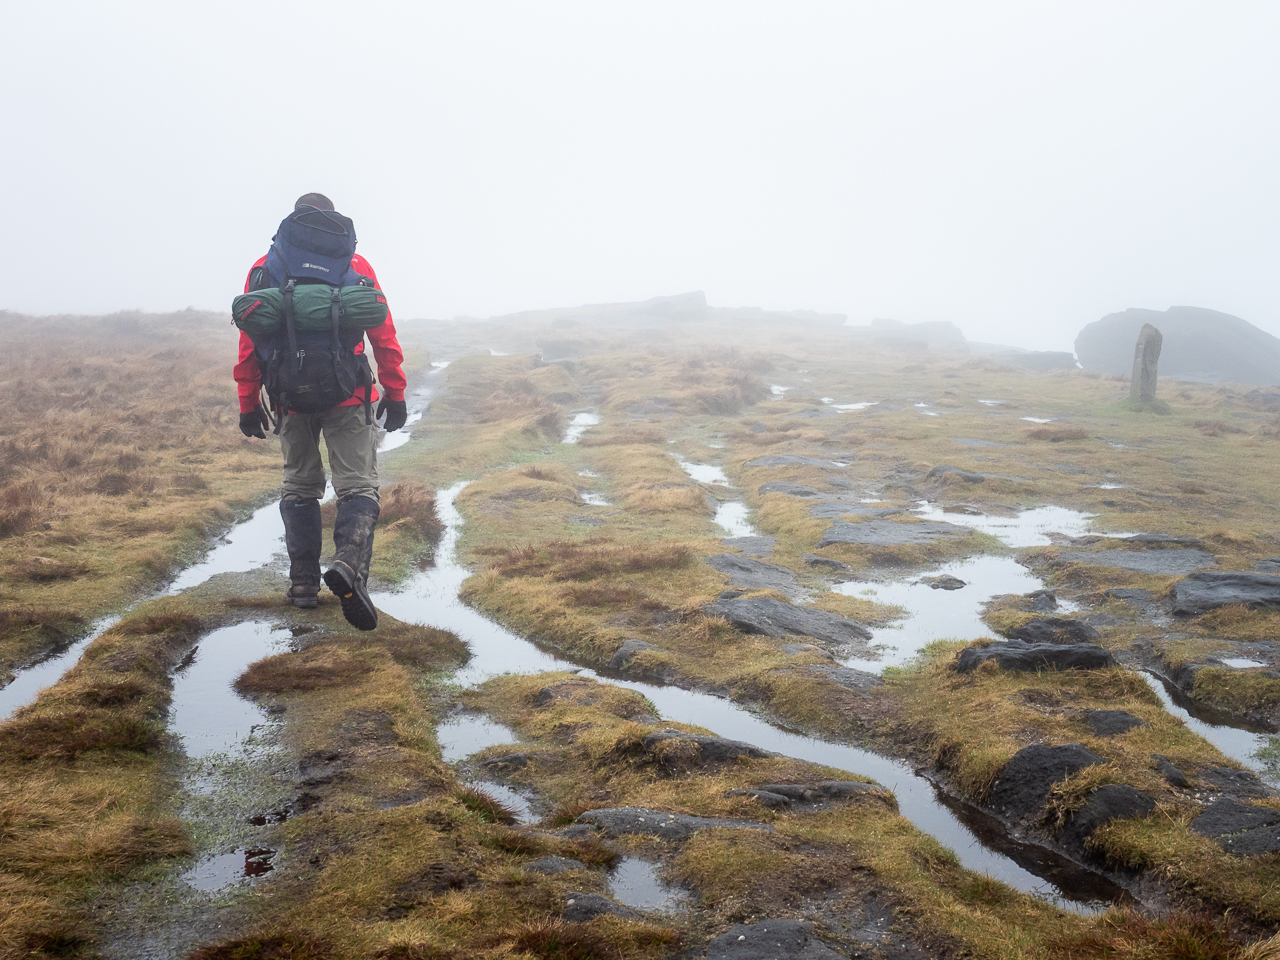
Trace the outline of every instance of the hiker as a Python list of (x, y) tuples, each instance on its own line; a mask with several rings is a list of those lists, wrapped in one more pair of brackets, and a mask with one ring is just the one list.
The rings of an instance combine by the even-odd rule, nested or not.
[[(316, 608), (321, 578), (322, 522), (320, 504), (327, 483), (318, 445), (323, 434), (338, 506), (333, 532), (335, 555), (323, 581), (339, 597), (345, 619), (360, 630), (374, 630), (378, 614), (366, 590), (375, 527), (380, 511), (376, 461), (377, 429), (369, 408), (379, 399), (363, 344), (367, 333), (383, 391), (375, 413), (388, 433), (402, 428), (407, 419), (403, 357), (392, 319), (370, 263), (356, 253), (353, 222), (337, 213), (332, 202), (320, 193), (301, 196), (274, 236), (272, 247), (250, 270), (243, 295), (233, 305), (233, 319), (241, 331), (234, 376), (238, 386), (241, 432), (247, 437), (266, 438), (265, 430), (274, 424), (284, 457), (281, 511), (290, 563), (290, 582), (285, 599), (297, 608)], [(271, 416), (259, 397), (265, 385)]]

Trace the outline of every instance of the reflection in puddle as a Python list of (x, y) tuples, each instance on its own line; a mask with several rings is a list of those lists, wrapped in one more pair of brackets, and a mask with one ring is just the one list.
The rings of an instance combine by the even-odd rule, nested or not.
[(608, 893), (611, 898), (632, 908), (647, 912), (672, 912), (688, 903), (691, 895), (685, 890), (667, 885), (658, 878), (657, 864), (637, 857), (626, 856), (610, 871)]
[(84, 650), (96, 639), (120, 620), (120, 616), (108, 616), (97, 621), (87, 635), (60, 652), (53, 653), (17, 673), (13, 680), (0, 689), (0, 721), (7, 719), (13, 712), (35, 700), (43, 689), (57, 682), (65, 672), (77, 663)]
[(610, 506), (611, 502), (602, 496), (588, 491), (580, 493), (579, 496), (585, 503), (596, 506)]
[[(919, 828), (953, 850), (965, 868), (990, 875), (1018, 889), (1053, 899), (1060, 893), (1052, 884), (1023, 868), (1003, 852), (986, 846), (936, 796), (933, 786), (903, 761), (893, 760), (851, 746), (784, 731), (733, 702), (706, 693), (624, 679), (602, 677), (593, 670), (580, 668), (512, 633), (462, 603), (457, 594), (469, 572), (457, 563), (456, 550), (462, 519), (454, 503), (465, 482), (438, 492), (437, 511), (446, 529), (437, 552), (437, 566), (417, 575), (400, 592), (375, 594), (374, 600), (378, 608), (401, 620), (451, 630), (469, 645), (473, 659), (453, 676), (454, 682), (466, 688), (502, 674), (574, 670), (581, 676), (610, 683), (643, 694), (662, 718), (706, 727), (720, 735), (740, 739), (793, 758), (870, 776), (895, 793), (901, 812)], [(515, 738), (507, 734), (499, 742), (512, 742)]]
[(1093, 488), (1104, 490), (1123, 489), (1124, 484), (1108, 482), (1093, 485)]
[[(1160, 699), (1167, 712), (1183, 721), (1187, 728), (1207, 740), (1223, 754), (1236, 760), (1265, 777), (1272, 778), (1276, 772), (1258, 754), (1269, 746), (1272, 738), (1265, 732), (1248, 730), (1239, 727), (1214, 723), (1196, 716), (1187, 709), (1191, 705), (1180, 691), (1165, 684), (1161, 679), (1141, 671), (1141, 676)], [(1198, 708), (1196, 713), (1204, 713)]]
[(263, 848), (259, 849), (239, 849), (230, 853), (214, 856), (200, 862), (180, 877), (182, 881), (197, 890), (208, 892), (218, 890), (245, 880), (254, 880), (273, 870), (272, 860), (276, 851)]
[(729, 486), (729, 480), (720, 467), (706, 464), (694, 464), (677, 457), (677, 461), (685, 472), (693, 479), (699, 482), (704, 483)]
[(186, 754), (193, 759), (226, 752), (250, 735), (253, 727), (267, 721), (266, 712), (258, 705), (239, 696), (231, 686), (248, 664), (282, 649), (290, 634), (273, 631), (269, 623), (247, 622), (215, 630), (201, 638), (184, 663), (175, 673), (169, 727), (182, 738)]
[(1020, 418), (1021, 420), (1038, 424), (1046, 424), (1054, 422), (1053, 418), (1038, 418), (1025, 416)]
[(1042, 581), (1010, 557), (984, 555), (950, 563), (930, 572), (930, 576), (949, 575), (965, 581), (966, 586), (956, 590), (934, 589), (923, 581), (874, 584), (847, 582), (833, 587), (834, 592), (869, 598), (879, 603), (901, 606), (909, 617), (895, 625), (873, 629), (874, 643), (884, 646), (881, 658), (875, 661), (857, 659), (845, 661), (849, 666), (879, 673), (886, 667), (900, 665), (915, 657), (924, 646), (938, 639), (972, 640), (996, 635), (981, 619), (981, 605), (998, 594), (1021, 594), (1044, 588)]
[(443, 360), (441, 361), (435, 361), (431, 362), (431, 367), (438, 369), (443, 369), (449, 366), (452, 362), (452, 360)]
[(499, 803), (514, 814), (518, 824), (525, 825), (532, 824), (538, 819), (527, 799), (510, 787), (489, 781), (473, 781), (467, 781), (467, 786), (484, 793)]
[(965, 515), (962, 521), (932, 502), (920, 501), (912, 513), (926, 520), (959, 523), (997, 537), (1008, 546), (1016, 548), (1051, 545), (1052, 541), (1046, 534), (1057, 533), (1072, 537), (1078, 537), (1087, 534), (1094, 516), (1064, 507), (1046, 506), (1024, 511), (1014, 517), (1002, 517), (987, 515)]
[(437, 737), (443, 758), (446, 762), (453, 763), (488, 747), (503, 744), (512, 744), (518, 742), (518, 737), (513, 730), (482, 715), (474, 714), (465, 714), (448, 720), (437, 727)]
[(726, 531), (730, 537), (741, 537), (756, 536), (757, 532), (747, 519), (749, 509), (742, 501), (727, 501), (719, 504), (713, 521)]
[(773, 384), (775, 385), (771, 385), (771, 393), (775, 396), (782, 396), (786, 392), (792, 390), (793, 388), (789, 386), (784, 386)]
[(1226, 666), (1236, 669), (1242, 669), (1262, 667), (1267, 666), (1265, 662), (1247, 658), (1220, 658), (1220, 662)]
[(236, 525), (217, 544), (203, 560), (181, 572), (167, 591), (171, 595), (203, 583), (212, 576), (223, 573), (249, 571), (269, 564), (276, 553), (283, 554), (283, 525), (278, 502), (273, 502), (255, 511), (248, 520)]
[(940, 412), (932, 409), (932, 405), (924, 402), (913, 405), (917, 412), (927, 416), (939, 416)]
[(989, 406), (995, 406), (1007, 404), (1009, 401), (993, 399), (980, 399), (977, 401), (981, 404)]
[(573, 417), (567, 428), (562, 442), (566, 444), (576, 444), (587, 429), (600, 423), (601, 419), (599, 415), (589, 412), (580, 412)]

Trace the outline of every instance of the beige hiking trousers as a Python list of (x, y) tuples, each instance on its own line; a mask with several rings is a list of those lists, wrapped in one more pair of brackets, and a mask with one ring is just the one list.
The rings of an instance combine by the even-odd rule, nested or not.
[(284, 459), (282, 498), (319, 499), (323, 497), (326, 484), (326, 475), (319, 448), (320, 437), (324, 436), (335, 493), (339, 502), (358, 495), (379, 501), (376, 455), (377, 426), (365, 424), (364, 405), (336, 406), (318, 415), (287, 414), (279, 435)]

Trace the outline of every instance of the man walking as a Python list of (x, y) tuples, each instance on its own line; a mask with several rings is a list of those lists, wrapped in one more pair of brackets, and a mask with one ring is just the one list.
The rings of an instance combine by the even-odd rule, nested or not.
[[(241, 430), (246, 437), (264, 438), (271, 421), (259, 398), (265, 373), (268, 398), (275, 412), (284, 460), (281, 511), (290, 563), (290, 585), (285, 598), (296, 607), (316, 608), (321, 577), (322, 526), (320, 504), (327, 483), (318, 445), (324, 436), (338, 507), (333, 533), (335, 555), (323, 581), (339, 596), (345, 618), (362, 631), (375, 629), (378, 615), (366, 590), (375, 526), (380, 511), (376, 460), (377, 430), (368, 409), (379, 398), (364, 352), (364, 336), (368, 334), (383, 393), (376, 414), (389, 432), (401, 429), (407, 418), (403, 356), (389, 311), (381, 324), (365, 329), (339, 327), (343, 291), (354, 286), (379, 288), (374, 270), (364, 258), (354, 253), (355, 237), (352, 221), (337, 214), (331, 201), (318, 192), (301, 196), (273, 239), (272, 249), (251, 267), (244, 292), (280, 288), (288, 317), (288, 330), (252, 338), (242, 330), (234, 376), (238, 386)], [(292, 312), (295, 292), (307, 284), (327, 284), (333, 303), (333, 332), (296, 332)], [(306, 377), (325, 379), (323, 383), (308, 383)]]

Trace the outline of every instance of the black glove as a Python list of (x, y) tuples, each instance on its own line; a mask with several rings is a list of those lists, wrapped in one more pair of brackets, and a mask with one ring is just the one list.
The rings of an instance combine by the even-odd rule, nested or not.
[(407, 403), (403, 400), (393, 400), (384, 396), (379, 403), (376, 410), (376, 417), (381, 418), (385, 412), (386, 416), (383, 428), (388, 433), (396, 431), (403, 427), (407, 419)]
[(240, 413), (239, 424), (241, 432), (248, 438), (256, 437), (263, 439), (267, 438), (264, 429), (270, 426), (270, 421), (263, 407), (259, 404), (252, 411)]

